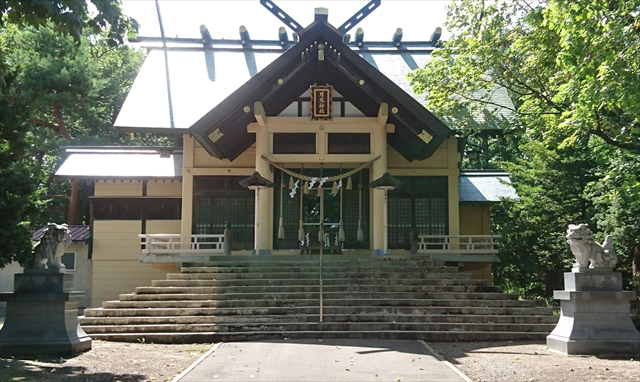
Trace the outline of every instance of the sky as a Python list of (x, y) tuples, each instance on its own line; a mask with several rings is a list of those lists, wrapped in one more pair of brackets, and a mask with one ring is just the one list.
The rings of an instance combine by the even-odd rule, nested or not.
[[(213, 1), (197, 0), (160, 0), (160, 7), (166, 37), (189, 37), (200, 38), (199, 28), (201, 24), (206, 25), (213, 39), (239, 39), (238, 28), (242, 25), (246, 26), (252, 39), (261, 39), (276, 40), (278, 36), (278, 27), (285, 25), (260, 4), (259, 0)], [(395, 31), (399, 27), (403, 29), (403, 41), (427, 41), (436, 27), (442, 27), (446, 18), (446, 7), (451, 0), (424, 0), (420, 1), (382, 0), (381, 5), (349, 32), (353, 37), (356, 28), (363, 27), (365, 41), (390, 41)], [(271, 0), (304, 28), (313, 21), (315, 7), (329, 8), (329, 21), (336, 28), (370, 2), (365, 0), (357, 1), (334, 0), (330, 1), (306, 0)], [(136, 19), (141, 25), (139, 36), (160, 36), (160, 29), (154, 0), (123, 0), (124, 13)], [(448, 33), (444, 29), (442, 38), (446, 40)], [(287, 28), (287, 32), (290, 37), (293, 30)]]

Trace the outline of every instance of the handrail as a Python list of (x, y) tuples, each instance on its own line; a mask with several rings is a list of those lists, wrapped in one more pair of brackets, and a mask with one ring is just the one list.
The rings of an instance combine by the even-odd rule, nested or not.
[(225, 244), (224, 238), (224, 234), (195, 234), (191, 235), (173, 234), (141, 234), (137, 236), (141, 239), (141, 253), (146, 255), (159, 254), (180, 254), (208, 252), (217, 253), (223, 253)]
[(434, 254), (438, 253), (447, 254), (498, 254), (497, 244), (501, 236), (497, 235), (418, 235), (418, 253), (425, 253)]

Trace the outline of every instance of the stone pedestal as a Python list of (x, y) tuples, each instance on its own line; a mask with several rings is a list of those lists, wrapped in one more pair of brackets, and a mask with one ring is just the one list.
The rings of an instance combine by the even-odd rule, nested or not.
[(64, 356), (91, 350), (92, 340), (79, 326), (77, 317), (78, 311), (78, 302), (84, 298), (84, 292), (73, 292), (73, 275), (55, 272), (45, 269), (26, 269), (23, 274), (15, 274), (14, 293), (0, 293), (0, 301), (7, 301), (7, 308), (5, 321), (0, 333), (0, 355), (5, 356), (32, 355), (47, 355)]
[(622, 290), (622, 281), (620, 273), (609, 271), (601, 271), (590, 269), (580, 269), (579, 272), (569, 272), (564, 274), (565, 291), (554, 291), (554, 298), (561, 301), (561, 317), (555, 329), (547, 338), (547, 344), (550, 349), (569, 355), (621, 355), (640, 356), (640, 333), (635, 328), (631, 320), (629, 305), (629, 301), (635, 299), (635, 292)]

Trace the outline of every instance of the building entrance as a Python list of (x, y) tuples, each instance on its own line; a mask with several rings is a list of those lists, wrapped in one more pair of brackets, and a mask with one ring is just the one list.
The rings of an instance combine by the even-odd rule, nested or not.
[[(370, 197), (369, 180), (369, 169), (365, 168), (351, 177), (351, 189), (347, 189), (348, 179), (342, 181), (343, 187), (334, 195), (332, 191), (333, 183), (324, 183), (323, 188), (323, 223), (325, 235), (325, 247), (338, 247), (345, 250), (354, 249), (370, 249), (369, 231), (370, 227), (369, 201)], [(297, 249), (308, 246), (319, 249), (320, 208), (320, 196), (316, 186), (310, 188), (308, 192), (304, 193), (304, 182), (300, 180), (294, 194), (290, 186), (290, 176), (279, 170), (275, 170), (274, 181), (274, 216), (273, 220), (274, 234), (274, 249)], [(312, 177), (329, 177), (341, 174), (341, 169), (303, 169), (302, 174)], [(340, 220), (341, 213), (344, 233), (344, 242), (339, 241)], [(301, 220), (304, 233), (304, 243), (298, 240)], [(278, 234), (281, 220), (284, 231), (284, 238), (278, 238)], [(291, 170), (300, 173), (300, 168)], [(343, 174), (351, 169), (342, 169)], [(358, 238), (358, 229), (362, 234)]]

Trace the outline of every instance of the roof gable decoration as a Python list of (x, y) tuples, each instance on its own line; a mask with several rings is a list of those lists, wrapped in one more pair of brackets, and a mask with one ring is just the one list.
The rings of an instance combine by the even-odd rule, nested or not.
[(326, 22), (317, 20), (300, 33), (300, 41), (266, 67), (206, 114), (191, 127), (190, 131), (210, 154), (219, 158), (234, 159), (255, 142), (255, 137), (246, 130), (247, 124), (256, 122), (250, 106), (260, 101), (271, 115), (278, 115), (312, 85), (332, 84), (334, 88), (367, 116), (376, 117), (381, 103), (388, 103), (390, 107), (389, 123), (396, 125), (396, 132), (388, 136), (389, 144), (409, 161), (428, 158), (452, 132), (449, 128), (403, 90), (343, 43), (341, 32)]

